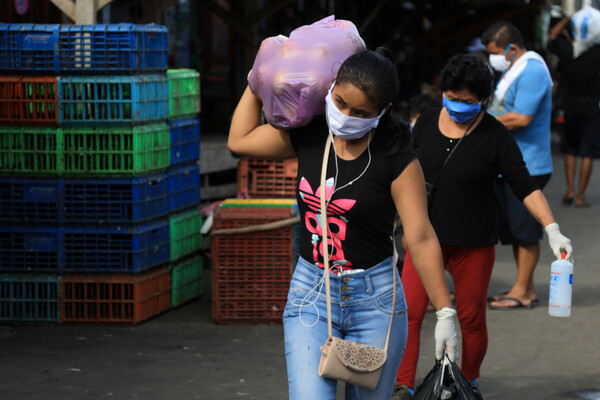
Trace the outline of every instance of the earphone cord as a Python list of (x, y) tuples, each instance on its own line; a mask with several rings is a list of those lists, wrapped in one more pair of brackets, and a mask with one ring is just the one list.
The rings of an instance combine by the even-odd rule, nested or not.
[[(352, 184), (363, 176), (366, 172), (371, 162), (370, 142), (371, 140), (371, 131), (369, 131), (368, 144), (367, 148), (368, 154), (368, 162), (365, 168), (359, 176), (339, 188), (335, 188), (330, 197), (329, 196), (329, 200), (331, 199), (334, 193)], [(336, 171), (335, 175), (334, 184), (338, 182), (338, 174), (339, 170), (337, 157), (338, 158), (333, 137), (334, 136), (329, 129), (330, 139), (331, 139), (335, 156), (335, 165)]]

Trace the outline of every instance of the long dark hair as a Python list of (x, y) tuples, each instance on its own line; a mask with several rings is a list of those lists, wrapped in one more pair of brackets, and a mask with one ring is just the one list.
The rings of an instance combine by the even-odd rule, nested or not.
[(390, 150), (389, 155), (393, 155), (410, 143), (409, 125), (403, 120), (395, 108), (398, 104), (397, 98), (399, 89), (399, 82), (397, 70), (392, 61), (391, 54), (388, 50), (379, 46), (375, 51), (365, 50), (356, 53), (344, 61), (337, 74), (336, 82), (343, 83), (349, 83), (363, 91), (369, 100), (376, 105), (379, 113), (392, 102), (392, 108), (382, 116), (378, 128), (378, 132), (382, 132), (386, 138), (387, 146)]

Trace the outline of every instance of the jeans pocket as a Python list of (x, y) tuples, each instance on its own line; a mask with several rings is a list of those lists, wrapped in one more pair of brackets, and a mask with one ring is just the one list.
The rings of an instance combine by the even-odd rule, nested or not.
[(311, 291), (305, 289), (296, 285), (292, 282), (289, 289), (288, 293), (287, 302), (285, 307), (284, 314), (291, 315), (297, 315), (302, 307), (312, 306), (316, 300), (317, 294)]
[[(374, 304), (379, 310), (388, 315), (390, 315), (392, 310), (393, 300), (393, 294), (391, 290), (385, 294), (374, 299)], [(403, 288), (399, 285), (396, 289), (396, 301), (394, 309), (394, 314), (397, 315), (402, 313), (406, 311), (406, 303)]]

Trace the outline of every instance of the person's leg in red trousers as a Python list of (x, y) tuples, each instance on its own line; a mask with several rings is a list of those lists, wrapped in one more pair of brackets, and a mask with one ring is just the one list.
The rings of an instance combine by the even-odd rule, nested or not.
[[(462, 370), (468, 380), (475, 380), (479, 375), (479, 370), (487, 349), (486, 302), (487, 292), (495, 257), (494, 246), (468, 248), (462, 247), (443, 247), (442, 250), (445, 263), (453, 276), (455, 286), (457, 311), (462, 334)], [(426, 312), (429, 299), (417, 273), (409, 253), (407, 252), (403, 268), (402, 280), (405, 291), (408, 313), (409, 329), (407, 346), (397, 376), (397, 385), (405, 385), (414, 389), (415, 377), (419, 354), (421, 325)]]
[(416, 270), (409, 252), (406, 252), (402, 272), (402, 283), (404, 287), (407, 306), (408, 326), (408, 337), (405, 351), (397, 376), (397, 385), (405, 385), (413, 389), (415, 387), (414, 382), (419, 354), (421, 325), (426, 312), (429, 299)]
[(480, 368), (486, 353), (488, 344), (488, 337), (486, 320), (487, 298), (487, 293), (495, 258), (495, 246), (462, 248), (458, 247), (451, 248), (447, 261), (447, 267), (453, 278), (456, 294), (456, 306), (462, 338), (462, 346), (461, 369), (467, 380), (472, 381), (478, 378), (480, 374)]

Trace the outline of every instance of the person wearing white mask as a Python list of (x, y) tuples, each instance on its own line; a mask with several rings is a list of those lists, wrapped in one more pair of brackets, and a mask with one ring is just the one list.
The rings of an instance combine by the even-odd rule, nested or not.
[[(393, 260), (393, 227), (396, 214), (401, 217), (407, 242), (430, 298), (438, 311), (438, 323), (435, 331), (436, 355), (440, 360), (445, 350), (453, 359), (457, 352), (455, 317), (444, 276), (440, 246), (428, 218), (423, 173), (410, 144), (408, 126), (391, 115), (398, 86), (397, 72), (387, 52), (381, 48), (374, 51), (365, 50), (351, 56), (342, 64), (326, 97), (326, 116), (317, 116), (306, 126), (286, 131), (261, 122), (261, 102), (247, 87), (234, 113), (229, 133), (228, 146), (233, 153), (256, 158), (279, 159), (298, 157), (298, 207), (301, 219), (299, 259), (294, 272), (283, 317), (286, 357), (290, 399), (336, 399), (336, 381), (318, 375), (321, 348), (328, 338), (327, 314), (323, 272), (324, 244), (329, 252), (333, 335), (383, 349), (392, 317), (387, 356), (377, 387), (373, 390), (346, 383), (346, 399), (390, 399), (398, 366), (403, 355), (407, 337), (406, 307), (402, 285), (397, 277), (396, 301), (392, 315), (394, 273), (398, 275)], [(321, 166), (327, 141), (332, 144), (326, 169), (325, 195), (328, 229), (326, 244), (321, 237)]]
[[(550, 179), (553, 169), (551, 153), (551, 128), (552, 90), (553, 82), (544, 59), (538, 54), (525, 48), (523, 38), (519, 30), (509, 21), (500, 21), (488, 27), (482, 34), (482, 42), (488, 51), (490, 66), (503, 73), (494, 91), (489, 112), (493, 115), (510, 130), (518, 144), (529, 172), (542, 190)], [(502, 244), (512, 245), (517, 268), (517, 277), (511, 289), (500, 293), (489, 298), (490, 309), (507, 310), (519, 308), (533, 308), (538, 302), (533, 277), (540, 255), (540, 242), (543, 238), (543, 228), (516, 197), (503, 178), (498, 179), (498, 199), (500, 207), (500, 240)], [(545, 227), (549, 235), (552, 227)]]

